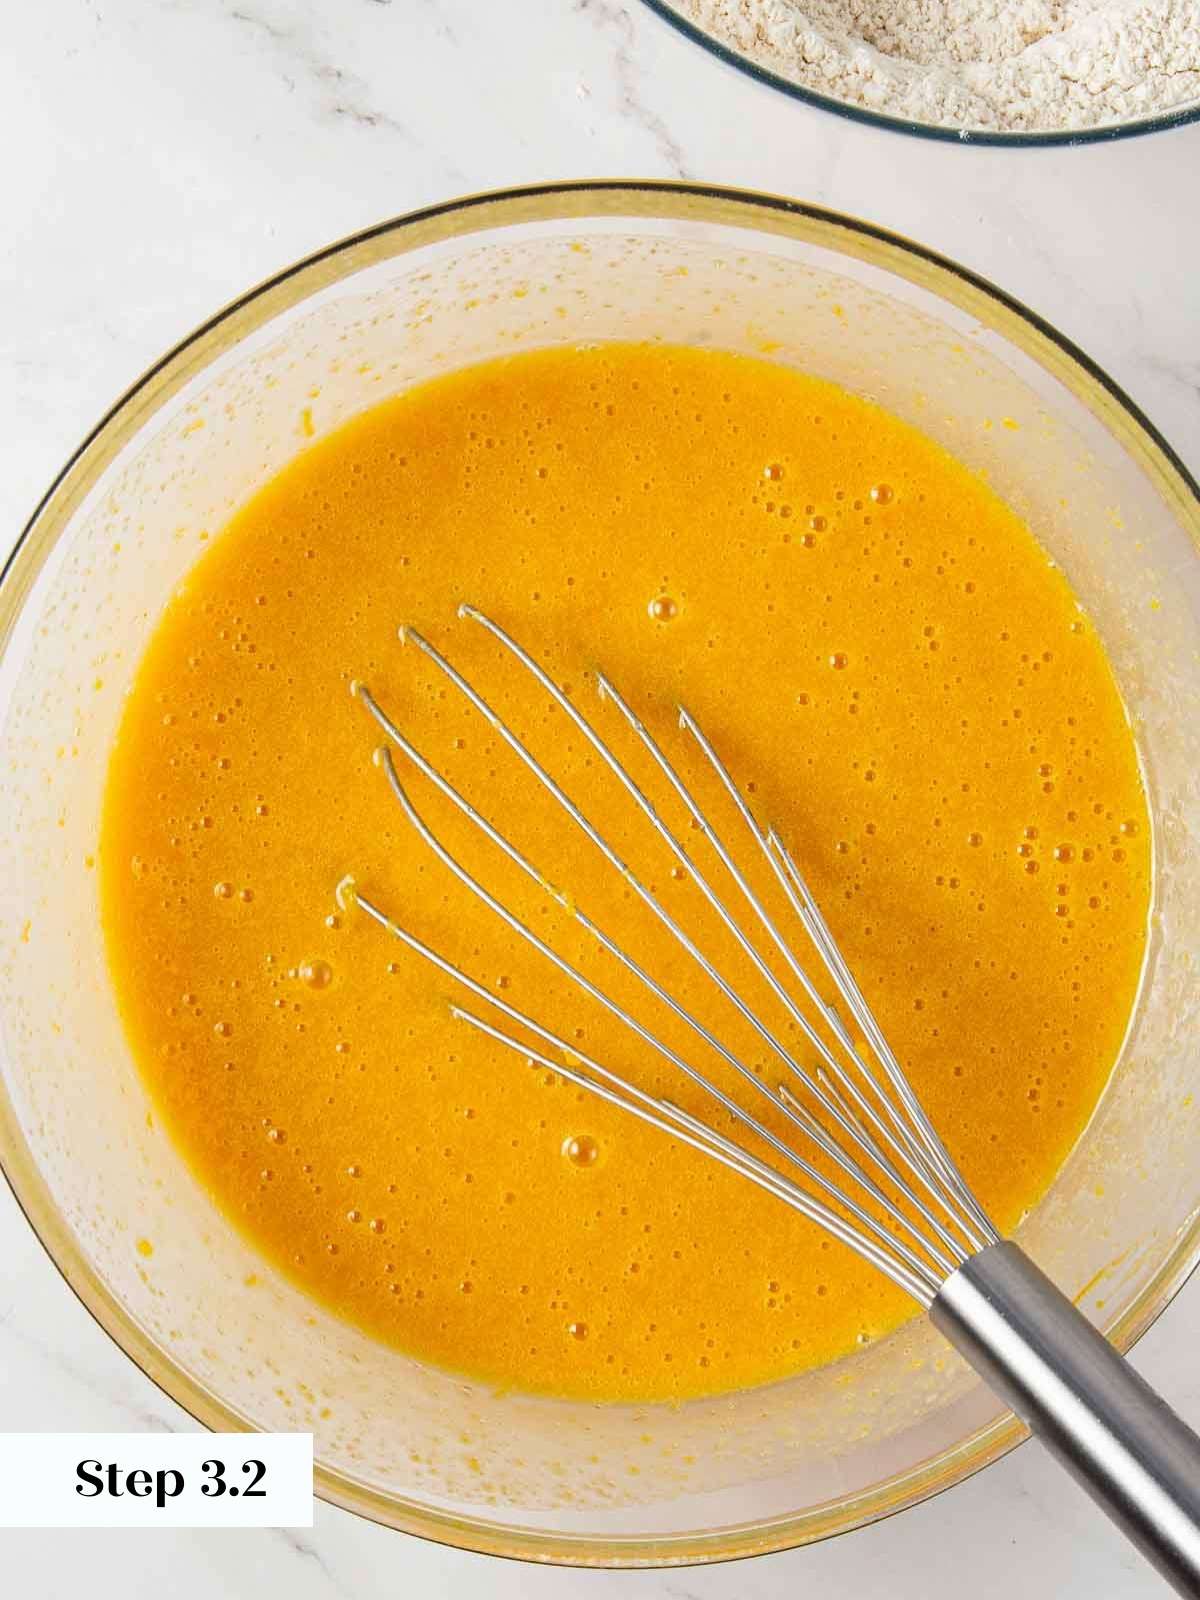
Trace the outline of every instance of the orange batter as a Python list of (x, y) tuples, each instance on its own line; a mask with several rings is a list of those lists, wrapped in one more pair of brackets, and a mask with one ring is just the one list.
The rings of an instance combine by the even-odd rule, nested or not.
[[(763, 362), (697, 350), (613, 346), (524, 354), (420, 387), (309, 448), (237, 516), (169, 606), (141, 667), (112, 759), (102, 837), (104, 913), (111, 967), (133, 1048), (164, 1119), (217, 1201), (276, 1265), (353, 1322), (423, 1358), (507, 1386), (602, 1399), (684, 1397), (761, 1383), (831, 1359), (895, 1326), (912, 1307), (896, 1289), (768, 1196), (447, 1018), (448, 983), (361, 914), (338, 914), (331, 890), (346, 871), (417, 934), (615, 1067), (709, 1115), (711, 1108), (504, 933), (418, 841), (369, 756), (379, 737), (347, 687), (361, 678), (429, 757), (590, 913), (629, 942), (756, 1066), (774, 1070), (595, 854), (396, 626), (414, 624), (485, 690), (683, 920), (698, 914), (695, 883), (676, 875), (585, 746), (478, 627), (454, 618), (466, 598), (511, 628), (628, 755), (614, 710), (598, 705), (588, 668), (599, 663), (695, 776), (670, 710), (682, 698), (793, 849), (931, 1115), (999, 1225), (1008, 1229), (1043, 1194), (1092, 1111), (1119, 1050), (1141, 964), (1150, 880), (1148, 824), (1133, 742), (1100, 642), (1027, 530), (985, 486), (918, 432), (840, 390)], [(633, 995), (563, 910), (505, 864), (409, 770), (414, 798), (453, 850), (548, 938), (625, 1000)], [(662, 1032), (695, 1057), (695, 1040), (664, 1025)]]

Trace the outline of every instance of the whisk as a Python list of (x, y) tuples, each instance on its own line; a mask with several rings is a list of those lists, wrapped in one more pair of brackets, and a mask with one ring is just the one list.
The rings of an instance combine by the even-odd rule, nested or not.
[[(540, 869), (419, 751), (361, 681), (351, 689), (386, 738), (375, 757), (410, 825), (461, 886), (573, 987), (611, 1016), (642, 1050), (678, 1071), (747, 1136), (743, 1143), (665, 1096), (654, 1095), (485, 986), (415, 935), (348, 877), (339, 887), (339, 899), (353, 904), (483, 1007), (452, 1003), (453, 1016), (527, 1062), (538, 1064), (743, 1177), (841, 1240), (913, 1297), (947, 1338), (1181, 1593), (1200, 1597), (1200, 1441), (1015, 1243), (1001, 1238), (961, 1175), (910, 1085), (786, 844), (773, 827), (760, 823), (696, 719), (680, 707), (679, 731), (726, 799), (738, 844), (722, 836), (673, 761), (611, 681), (597, 671), (598, 698), (648, 759), (659, 800), (648, 794), (592, 723), (527, 650), (491, 617), (464, 603), (458, 619), (486, 631), (569, 721), (673, 862), (693, 883), (771, 1004), (753, 1003), (643, 879), (477, 689), (422, 634), (402, 627), (398, 637), (427, 660), (508, 748), (758, 1040), (780, 1073), (773, 1085)], [(619, 968), (671, 1015), (702, 1052), (722, 1062), (721, 1081), (745, 1084), (746, 1104), (537, 933), (456, 859), (422, 815), (397, 767), (399, 756), (518, 870), (559, 903)], [(846, 1014), (824, 999), (795, 948), (798, 933), (829, 979)], [(688, 848), (664, 815), (663, 797), (703, 848)], [(765, 872), (775, 910), (754, 883)], [(783, 1035), (803, 1039), (808, 1065)], [(769, 1120), (747, 1108), (768, 1102)]]

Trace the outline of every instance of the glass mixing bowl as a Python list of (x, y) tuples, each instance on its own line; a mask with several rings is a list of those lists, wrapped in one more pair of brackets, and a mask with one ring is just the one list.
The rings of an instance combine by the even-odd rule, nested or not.
[(725, 62), (797, 100), (867, 125), (958, 144), (1030, 147), (1085, 144), (1171, 129), (1200, 120), (1200, 103), (1194, 100), (1159, 111), (1080, 129), (1050, 128), (1031, 131), (1002, 131), (982, 127), (942, 124), (876, 111), (860, 103), (825, 94), (773, 69), (766, 61), (729, 44), (690, 15), (677, 0), (644, 0), (645, 4), (685, 36)]
[[(909, 419), (995, 483), (1066, 571), (1106, 642), (1140, 743), (1155, 821), (1156, 891), (1153, 937), (1139, 1004), (1109, 1093), (1065, 1169), (1021, 1231), (1024, 1245), (1124, 1348), (1161, 1310), (1197, 1258), (1200, 859), (1200, 639), (1196, 617), (1200, 504), (1196, 485), (1143, 417), (1087, 359), (1019, 305), (952, 264), (859, 222), (782, 200), (675, 185), (593, 183), (470, 198), (388, 223), (318, 254), (241, 299), (161, 360), (115, 407), (64, 469), (29, 525), (0, 586), (3, 839), (0, 845), (1, 1160), (29, 1220), (78, 1296), (143, 1371), (206, 1425), (313, 1431), (321, 1496), (396, 1527), (476, 1549), (549, 1561), (627, 1565), (727, 1558), (810, 1541), (907, 1506), (1000, 1455), (1020, 1429), (922, 1319), (840, 1364), (752, 1392), (676, 1406), (596, 1406), (494, 1391), (417, 1363), (344, 1325), (271, 1269), (217, 1210), (158, 1126), (123, 1036), (101, 950), (94, 857), (107, 756), (129, 681), (163, 604), (231, 512), (291, 457), (365, 406), (461, 364), (533, 346), (617, 339), (669, 340), (753, 353), (827, 377)], [(313, 706), (313, 756), (320, 758), (321, 707)]]

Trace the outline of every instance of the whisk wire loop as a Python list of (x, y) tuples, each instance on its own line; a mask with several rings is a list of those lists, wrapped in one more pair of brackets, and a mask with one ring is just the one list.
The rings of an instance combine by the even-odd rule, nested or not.
[[(924, 1114), (783, 841), (756, 818), (692, 713), (680, 707), (678, 723), (711, 768), (847, 1008), (879, 1070), (868, 1065), (836, 1008), (826, 1001), (737, 858), (661, 746), (606, 674), (595, 675), (601, 702), (614, 707), (690, 819), (818, 1023), (814, 1022), (655, 804), (603, 737), (537, 661), (502, 627), (476, 608), (462, 605), (458, 616), (479, 625), (511, 655), (580, 733), (698, 890), (751, 968), (819, 1059), (811, 1072), (611, 843), (476, 687), (416, 629), (401, 628), (398, 637), (421, 652), (479, 714), (781, 1064), (786, 1076), (774, 1088), (543, 871), (426, 758), (361, 682), (351, 688), (389, 742), (375, 753), (393, 794), (420, 839), (468, 892), (582, 993), (711, 1100), (739, 1127), (804, 1180), (799, 1181), (673, 1101), (650, 1094), (489, 990), (403, 926), (354, 885), (352, 897), (374, 920), (515, 1027), (518, 1032), (454, 1003), (451, 1012), (462, 1023), (731, 1168), (828, 1230), (928, 1306), (943, 1281), (975, 1252), (998, 1237)], [(393, 748), (526, 877), (556, 901), (650, 998), (672, 1014), (801, 1136), (795, 1148), (535, 931), (454, 856), (420, 812), (396, 768)], [(832, 1175), (801, 1153), (806, 1144), (833, 1165)], [(530, 1044), (521, 1035), (529, 1033), (561, 1060)]]

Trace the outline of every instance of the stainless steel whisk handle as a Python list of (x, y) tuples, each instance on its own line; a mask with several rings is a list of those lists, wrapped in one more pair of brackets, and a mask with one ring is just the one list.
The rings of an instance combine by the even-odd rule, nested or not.
[(1188, 1427), (1016, 1245), (1002, 1241), (973, 1256), (947, 1279), (929, 1309), (934, 1324), (1179, 1592), (1194, 1599), (1200, 1595), (1200, 1438)]

